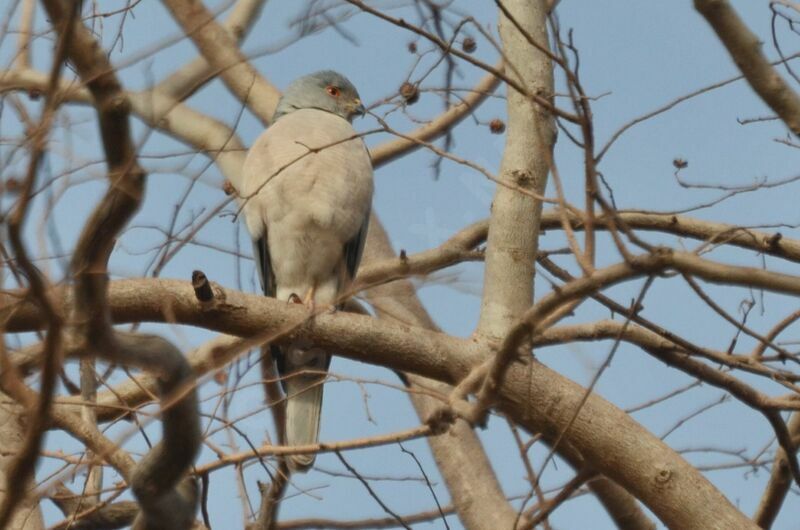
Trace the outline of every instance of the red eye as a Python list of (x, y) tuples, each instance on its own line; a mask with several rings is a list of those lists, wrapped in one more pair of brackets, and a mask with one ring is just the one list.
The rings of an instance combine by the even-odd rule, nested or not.
[(333, 97), (338, 97), (340, 94), (340, 90), (338, 87), (334, 86), (329, 86), (327, 87), (326, 88), (326, 92)]

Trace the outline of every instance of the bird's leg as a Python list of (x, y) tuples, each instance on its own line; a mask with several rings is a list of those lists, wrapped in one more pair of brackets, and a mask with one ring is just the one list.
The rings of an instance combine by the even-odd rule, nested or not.
[(315, 309), (315, 302), (314, 297), (316, 290), (316, 285), (313, 285), (308, 291), (303, 301), (303, 303), (307, 306), (309, 310), (313, 312)]

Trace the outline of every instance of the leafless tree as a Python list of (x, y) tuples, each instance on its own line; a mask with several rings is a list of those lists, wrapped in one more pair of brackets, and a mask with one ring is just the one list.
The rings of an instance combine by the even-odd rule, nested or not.
[[(797, 2), (772, 0), (772, 48), (767, 49), (726, 0), (694, 0), (695, 17), (705, 20), (742, 74), (683, 95), (599, 138), (593, 109), (599, 94), (581, 78), (581, 52), (553, 0), (494, 0), (495, 20), (477, 20), (466, 2), (423, 0), (392, 2), (313, 0), (265, 8), (266, 0), (239, 0), (212, 6), (198, 0), (161, 0), (172, 20), (175, 34), (154, 36), (152, 46), (131, 55), (123, 46), (139, 11), (153, 7), (140, 1), (9, 0), (0, 19), (0, 218), (3, 222), (0, 269), (0, 528), (203, 528), (222, 518), (208, 509), (221, 473), (230, 472), (242, 503), (242, 520), (253, 528), (374, 528), (460, 525), (471, 529), (554, 528), (550, 520), (578, 497), (592, 497), (606, 510), (609, 525), (633, 529), (656, 528), (656, 520), (675, 529), (769, 528), (790, 509), (784, 500), (800, 483), (800, 358), (791, 339), (800, 310), (786, 308), (800, 292), (800, 242), (791, 223), (759, 228), (760, 219), (742, 210), (732, 224), (702, 215), (745, 195), (752, 204), (771, 190), (790, 190), (798, 177), (761, 180), (750, 185), (697, 183), (684, 177), (688, 161), (674, 158), (674, 182), (690, 199), (653, 207), (619, 208), (602, 163), (636, 126), (732, 83), (747, 85), (772, 115), (737, 126), (767, 122), (761, 136), (777, 135), (783, 150), (800, 148), (800, 100), (789, 42), (800, 15)], [(376, 169), (409, 155), (428, 157), (441, 187), (454, 167), (495, 186), (490, 208), (440, 244), (415, 253), (395, 250), (376, 210), (371, 221), (365, 255), (345, 311), (309, 310), (252, 293), (250, 256), (239, 248), (240, 178), (247, 146), (239, 133), (247, 120), (268, 128), (280, 92), (257, 60), (267, 55), (276, 64), (298, 61), (294, 45), (321, 31), (352, 41), (355, 23), (377, 29), (410, 52), (392, 92), (369, 105), (371, 129), (364, 132)], [(367, 418), (371, 404), (366, 387), (388, 389), (398, 410), (410, 399), (418, 424), (403, 430), (360, 429), (347, 439), (299, 447), (277, 445), (283, 398), (264, 346), (303, 337), (348, 359), (391, 369), (376, 381), (332, 371), (327, 382), (346, 381), (363, 390)], [(317, 468), (308, 475), (363, 496), (361, 517), (281, 518), (278, 508), (296, 494), (313, 498), (313, 487), (290, 473), (283, 457), (302, 453), (331, 453), (339, 471)], [(417, 295), (422, 282), (438, 283), (470, 262), (483, 270), (477, 327), (467, 339), (443, 332)], [(764, 446), (740, 448), (720, 433), (708, 447), (671, 445), (668, 435), (723, 405), (734, 423), (752, 413)], [(663, 378), (686, 374), (666, 395), (641, 395), (636, 407), (600, 397), (601, 380), (624, 386), (637, 374), (609, 368), (642, 357)], [(761, 500), (748, 512), (721, 491), (714, 470), (738, 468), (737, 481), (760, 471)], [(593, 376), (582, 385), (559, 373), (551, 353), (588, 342), (597, 361)], [(499, 168), (455, 149), (463, 130), (506, 136)], [(364, 455), (377, 446), (395, 447), (411, 477), (361, 472)], [(242, 48), (243, 40), (269, 17), (287, 18), (287, 36), (257, 50)], [(123, 83), (122, 71), (157, 59), (173, 64), (170, 74), (134, 89)], [(407, 478), (429, 505), (414, 514), (396, 509)], [(670, 404), (671, 428), (659, 433), (636, 414)], [(204, 264), (177, 281), (160, 277), (180, 259)], [(172, 45), (190, 41), (199, 56), (181, 65), (169, 58)], [(486, 450), (483, 432), (513, 441), (512, 453)], [(515, 492), (497, 465), (511, 460), (525, 483)], [(493, 97), (505, 100), (506, 116), (484, 116), (480, 106)], [(555, 139), (581, 164), (581, 172), (565, 171)], [(206, 329), (207, 342), (189, 347), (187, 327)], [(238, 112), (223, 119), (207, 101), (223, 101)], [(715, 389), (715, 399), (698, 403), (686, 398), (701, 389)], [(58, 224), (78, 225), (75, 236), (61, 237)], [(226, 275), (214, 275), (213, 260), (227, 263)], [(716, 322), (713, 332), (697, 333), (700, 322)], [(153, 201), (173, 206), (154, 213), (146, 207)], [(420, 452), (425, 442), (436, 465)], [(126, 261), (145, 264), (133, 272)]]

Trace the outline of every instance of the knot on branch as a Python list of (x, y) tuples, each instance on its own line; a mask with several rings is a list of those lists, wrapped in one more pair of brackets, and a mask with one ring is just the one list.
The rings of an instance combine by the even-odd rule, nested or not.
[(226, 196), (230, 196), (236, 194), (236, 189), (230, 181), (226, 179), (223, 183), (222, 189)]
[(665, 266), (670, 262), (674, 253), (673, 249), (666, 247), (654, 247), (649, 254), (637, 256), (632, 256), (627, 260), (630, 266), (639, 271), (653, 273), (658, 273), (662, 271)]
[(13, 176), (10, 176), (4, 181), (2, 186), (2, 190), (8, 193), (12, 193), (14, 194), (18, 193), (21, 188), (21, 185), (19, 179)]
[(511, 180), (521, 187), (528, 187), (532, 185), (534, 181), (533, 175), (530, 171), (526, 170), (516, 169), (511, 172)]
[(669, 482), (671, 481), (673, 473), (666, 465), (660, 465), (657, 473), (655, 477), (655, 480), (657, 487), (662, 488), (666, 487)]
[(213, 284), (202, 271), (194, 269), (191, 280), (195, 295), (203, 308), (207, 309), (220, 303), (225, 300), (225, 295), (223, 289)]
[(771, 236), (764, 241), (765, 249), (774, 251), (778, 249), (780, 241), (781, 241), (783, 236), (781, 232), (777, 232)]
[(206, 275), (201, 270), (194, 270), (191, 279), (196, 298), (202, 303), (208, 303), (212, 301), (214, 297), (214, 293)]
[(443, 405), (435, 409), (425, 420), (425, 424), (429, 426), (433, 435), (440, 435), (446, 433), (455, 422), (458, 416), (453, 408), (447, 405)]
[(398, 258), (400, 262), (402, 272), (407, 273), (410, 269), (410, 265), (408, 257), (405, 249), (401, 249)]

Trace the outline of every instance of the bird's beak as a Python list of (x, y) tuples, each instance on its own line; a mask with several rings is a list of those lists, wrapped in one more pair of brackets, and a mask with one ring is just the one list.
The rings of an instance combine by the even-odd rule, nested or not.
[(366, 115), (366, 110), (363, 104), (359, 98), (357, 98), (352, 101), (351, 114), (352, 117), (358, 116), (362, 117)]

